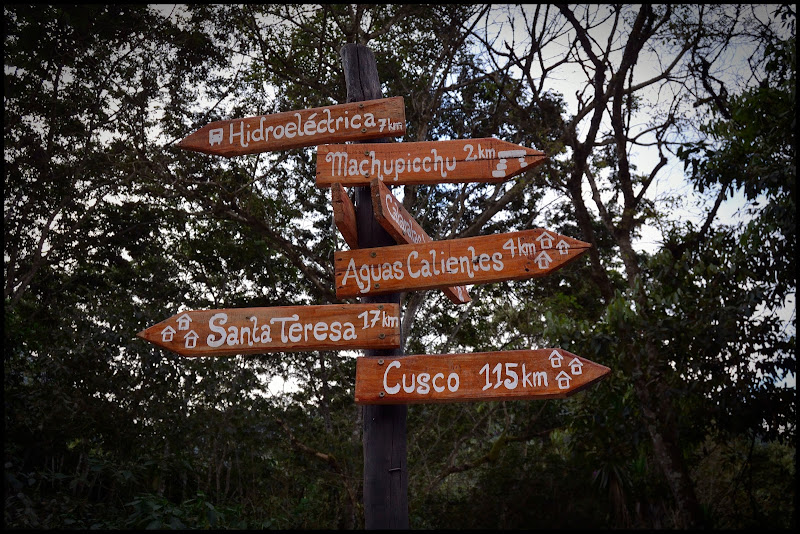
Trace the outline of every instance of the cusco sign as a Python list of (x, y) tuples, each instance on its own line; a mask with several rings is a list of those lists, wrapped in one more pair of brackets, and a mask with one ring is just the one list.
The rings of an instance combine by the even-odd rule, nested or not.
[(538, 349), (462, 354), (417, 355), (396, 357), (362, 357), (357, 359), (355, 401), (359, 404), (399, 404), (474, 401), (564, 398), (584, 389), (605, 377), (611, 369), (560, 349)]
[(590, 244), (543, 229), (536, 229), (509, 233), (442, 241), (335, 252), (334, 259), (337, 298), (344, 298), (412, 290), (419, 290), (532, 278), (544, 276), (564, 266), (578, 257), (590, 248)]
[(290, 351), (361, 349), (391, 349), (400, 347), (400, 328), (399, 305), (391, 303), (367, 304), (296, 306), (261, 308), (244, 308), (186, 311), (139, 332), (138, 336), (163, 348), (185, 356), (212, 356)]
[(345, 145), (323, 145), (318, 147), (316, 186), (329, 187), (334, 183), (340, 183), (344, 186), (367, 186), (374, 177), (393, 185), (474, 182), (501, 182), (544, 163), (546, 156), (540, 151), (493, 138), (401, 143), (380, 143)]
[(405, 117), (403, 97), (393, 97), (331, 106), (230, 120), (213, 122), (192, 133), (177, 144), (179, 148), (227, 157), (316, 145), (323, 143), (374, 139), (380, 137), (402, 136), (405, 132)]

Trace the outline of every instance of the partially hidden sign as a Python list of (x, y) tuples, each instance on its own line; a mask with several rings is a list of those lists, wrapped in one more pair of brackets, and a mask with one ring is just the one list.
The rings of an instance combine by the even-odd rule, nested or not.
[(331, 199), (334, 215), (334, 222), (350, 248), (355, 249), (359, 248), (356, 221), (355, 208), (348, 194), (340, 184), (333, 184), (331, 187)]
[(399, 404), (471, 401), (493, 401), (562, 398), (567, 397), (592, 385), (610, 373), (609, 368), (560, 349), (537, 349), (461, 354), (415, 355), (395, 357), (361, 357), (357, 359), (355, 401), (359, 404)]
[(317, 148), (316, 186), (329, 187), (334, 183), (340, 183), (344, 186), (366, 186), (375, 178), (392, 185), (478, 182), (497, 183), (543, 164), (547, 157), (541, 151), (493, 138), (423, 142), (383, 143), (371, 143), (347, 145), (322, 145)]
[(405, 134), (405, 115), (403, 97), (395, 97), (359, 102), (229, 120), (215, 121), (194, 132), (175, 145), (183, 149), (227, 157), (303, 147), (333, 142), (368, 140), (383, 137), (401, 136)]
[[(431, 242), (433, 240), (394, 196), (389, 189), (376, 177), (370, 184), (374, 216), (381, 226), (400, 244), (415, 244)], [(455, 304), (464, 304), (471, 300), (466, 287), (462, 286), (441, 288), (446, 296)], [(338, 183), (333, 186), (342, 188)]]
[(543, 229), (534, 229), (509, 233), (424, 243), (334, 252), (334, 261), (337, 298), (357, 297), (364, 295), (488, 283), (545, 276), (573, 261), (590, 248), (590, 244)]
[(400, 311), (397, 303), (367, 303), (253, 308), (241, 308), (185, 311), (137, 333), (138, 336), (158, 346), (184, 356), (213, 356), (278, 352), (355, 349), (391, 349), (400, 347)]

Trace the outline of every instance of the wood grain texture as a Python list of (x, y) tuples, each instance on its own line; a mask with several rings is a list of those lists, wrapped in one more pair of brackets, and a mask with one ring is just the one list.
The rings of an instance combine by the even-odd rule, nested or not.
[(177, 314), (138, 333), (138, 336), (160, 347), (185, 356), (214, 356), (279, 352), (376, 348), (393, 348), (400, 346), (400, 311), (398, 303), (380, 304), (345, 304), (256, 308), (239, 308), (208, 310), (191, 310)]
[[(375, 177), (370, 184), (372, 194), (373, 210), (377, 221), (395, 240), (399, 244), (412, 244), (425, 243), (433, 241), (430, 237), (382, 182)], [(464, 304), (471, 301), (467, 288), (463, 286), (441, 288), (449, 300), (455, 304)], [(341, 184), (333, 184), (341, 188)]]
[[(407, 406), (403, 405), (387, 406), (363, 406), (363, 440), (364, 460), (363, 497), (365, 529), (409, 529), (406, 421), (407, 417)], [(349, 42), (340, 50), (346, 85), (348, 102), (373, 99), (382, 97), (375, 56), (367, 46)], [(393, 240), (374, 218), (369, 187), (359, 187), (355, 191), (356, 218), (359, 247), (381, 247), (393, 244)], [(373, 302), (380, 301), (400, 303), (400, 292), (377, 296), (365, 296), (361, 298), (362, 302)], [(367, 356), (397, 356), (403, 354), (402, 338), (400, 348), (386, 350), (370, 349), (366, 351)], [(387, 137), (379, 141), (389, 141)]]
[(177, 148), (227, 157), (303, 147), (327, 143), (374, 139), (380, 137), (402, 136), (405, 132), (405, 115), (403, 97), (395, 97), (384, 99), (378, 99), (236, 119), (213, 122), (194, 132), (176, 144)]
[(400, 358), (359, 358), (357, 362), (355, 399), (357, 404), (401, 404), (565, 398), (592, 385), (611, 373), (609, 368), (573, 354), (562, 349), (537, 349), (461, 354), (410, 355)]
[(334, 222), (351, 250), (358, 248), (358, 238), (355, 209), (353, 203), (345, 189), (339, 184), (333, 184), (331, 187), (331, 198), (334, 217)]
[(488, 283), (545, 276), (563, 267), (576, 259), (590, 248), (590, 244), (543, 229), (536, 229), (509, 233), (390, 247), (334, 252), (334, 261), (337, 298), (343, 298), (387, 292), (430, 289), (452, 286)]
[(333, 183), (340, 183), (345, 186), (366, 186), (375, 178), (392, 185), (478, 182), (495, 183), (504, 181), (518, 174), (535, 168), (545, 162), (547, 156), (541, 151), (493, 138), (397, 143), (363, 143), (356, 145), (320, 145), (317, 150), (316, 183), (317, 187), (328, 187)]

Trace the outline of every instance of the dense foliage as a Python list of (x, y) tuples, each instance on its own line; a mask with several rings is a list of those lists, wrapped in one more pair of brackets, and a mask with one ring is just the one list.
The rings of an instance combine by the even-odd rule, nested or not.
[[(542, 149), (548, 164), (503, 183), (403, 187), (394, 191), (434, 240), (543, 227), (592, 243), (588, 257), (546, 278), (470, 287), (472, 302), (459, 308), (436, 290), (403, 295), (405, 353), (448, 353), (558, 346), (613, 369), (600, 384), (565, 400), (411, 405), (408, 414), (409, 511), (412, 528), (788, 528), (796, 526), (795, 147), (795, 14), (792, 6), (690, 5), (444, 5), (4, 5), (4, 316), (5, 526), (16, 528), (363, 528), (361, 411), (354, 403), (355, 355), (342, 351), (190, 359), (156, 349), (135, 334), (182, 309), (335, 303), (332, 252), (346, 246), (332, 223), (329, 193), (314, 186), (314, 147), (226, 159), (174, 149), (174, 142), (214, 120), (309, 108), (346, 101), (339, 49), (352, 41), (374, 50), (385, 95), (405, 97), (408, 141), (492, 137)], [(743, 223), (722, 220), (724, 200), (743, 197)], [(683, 162), (683, 183), (664, 192), (668, 160)], [(570, 74), (574, 96), (553, 87)]]

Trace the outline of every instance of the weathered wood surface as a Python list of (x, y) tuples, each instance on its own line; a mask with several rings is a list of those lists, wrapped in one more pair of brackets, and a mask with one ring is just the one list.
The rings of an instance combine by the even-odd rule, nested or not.
[(337, 298), (343, 298), (397, 291), (419, 290), (541, 277), (551, 273), (573, 261), (590, 248), (590, 244), (543, 229), (536, 229), (509, 233), (389, 247), (334, 252), (334, 261)]
[[(363, 406), (363, 446), (364, 454), (363, 497), (365, 529), (409, 529), (406, 420), (408, 406), (402, 405), (386, 406)], [(362, 101), (382, 97), (381, 88), (374, 54), (367, 46), (351, 43), (343, 46), (341, 52), (348, 102)], [(356, 221), (359, 247), (382, 247), (394, 244), (392, 238), (377, 222), (373, 214), (369, 187), (355, 188)], [(401, 338), (400, 347), (386, 350), (372, 349), (365, 351), (367, 356), (399, 356), (403, 354), (403, 342)], [(391, 293), (375, 297), (365, 296), (361, 298), (362, 302), (400, 302), (401, 293)], [(378, 141), (390, 141), (387, 137)]]
[(405, 116), (403, 96), (384, 99), (378, 99), (230, 120), (215, 121), (194, 132), (175, 145), (183, 149), (228, 157), (316, 145), (327, 143), (374, 139), (380, 137), (405, 135)]
[(411, 355), (400, 358), (361, 358), (357, 359), (355, 399), (357, 404), (400, 404), (564, 398), (584, 389), (600, 380), (610, 373), (609, 368), (560, 349), (537, 349), (463, 354)]
[(350, 248), (351, 249), (358, 249), (358, 239), (355, 208), (349, 196), (341, 184), (333, 184), (331, 187), (331, 194), (332, 206), (334, 214), (334, 222)]
[(391, 185), (478, 182), (496, 183), (504, 181), (516, 175), (534, 168), (545, 162), (547, 156), (541, 151), (493, 138), (380, 144), (366, 143), (355, 145), (320, 145), (317, 150), (316, 185), (320, 187), (328, 187), (333, 183), (340, 183), (345, 186), (367, 186), (374, 177)]
[(203, 310), (192, 310), (177, 314), (138, 333), (138, 336), (160, 347), (185, 356), (213, 356), (277, 352), (379, 348), (392, 348), (400, 346), (400, 308), (396, 303), (380, 304), (346, 304)]
[[(377, 221), (394, 239), (399, 244), (414, 244), (425, 243), (433, 241), (430, 237), (394, 196), (386, 185), (376, 178), (372, 180), (370, 187), (372, 194), (373, 208)], [(441, 288), (445, 295), (455, 304), (463, 304), (471, 301), (467, 288), (463, 286)], [(342, 187), (339, 183), (333, 186)]]

